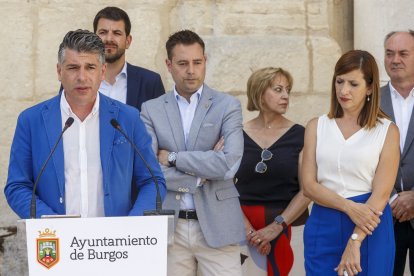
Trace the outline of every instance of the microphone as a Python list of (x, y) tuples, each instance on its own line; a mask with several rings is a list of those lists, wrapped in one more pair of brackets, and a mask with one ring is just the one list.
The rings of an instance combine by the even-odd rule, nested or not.
[(154, 210), (145, 210), (144, 212), (144, 216), (159, 215), (175, 215), (175, 211), (173, 210), (163, 210), (162, 207), (161, 197), (159, 188), (159, 184), (151, 168), (135, 145), (122, 129), (120, 125), (117, 120), (113, 118), (110, 122), (112, 126), (120, 132), (127, 140), (133, 148), (136, 153), (137, 153), (147, 169), (150, 173), (155, 184), (156, 188), (156, 209)]
[(33, 187), (32, 194), (30, 212), (30, 218), (32, 219), (36, 218), (36, 206), (35, 193), (37, 185), (41, 176), (42, 175), (45, 168), (51, 157), (55, 151), (65, 131), (73, 124), (74, 120), (71, 116), (66, 121), (64, 127), (59, 136), (57, 141), (54, 146), (48, 157), (41, 168), (41, 169), (37, 177)]

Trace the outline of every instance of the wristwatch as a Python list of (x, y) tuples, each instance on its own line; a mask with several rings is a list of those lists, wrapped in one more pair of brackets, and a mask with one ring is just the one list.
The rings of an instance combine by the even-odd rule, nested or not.
[(277, 224), (281, 225), (283, 229), (286, 229), (288, 226), (285, 221), (283, 217), (281, 215), (277, 215), (279, 216), (276, 216), (274, 220), (276, 223)]
[(354, 241), (359, 241), (360, 242), (359, 238), (358, 240), (359, 235), (357, 233), (353, 233), (351, 236), (351, 240)]
[(175, 166), (176, 164), (177, 153), (175, 152), (170, 152), (168, 155), (167, 160), (170, 166)]

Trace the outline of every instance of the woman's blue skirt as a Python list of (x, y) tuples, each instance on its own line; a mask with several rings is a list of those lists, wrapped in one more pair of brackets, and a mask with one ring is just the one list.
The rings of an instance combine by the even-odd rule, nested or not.
[[(320, 276), (339, 275), (334, 270), (339, 264), (344, 250), (353, 232), (355, 225), (349, 217), (344, 213), (334, 209), (314, 204), (312, 208), (311, 214), (306, 223), (304, 230), (304, 244), (305, 268), (307, 276)], [(362, 243), (360, 250), (361, 252), (361, 264), (362, 272), (357, 276), (391, 276), (393, 273), (393, 269), (395, 253), (395, 246), (392, 214), (390, 206), (387, 204), (380, 219), (380, 223), (371, 236), (367, 236)], [(365, 203), (372, 193), (369, 193), (349, 198), (349, 199), (359, 203)]]

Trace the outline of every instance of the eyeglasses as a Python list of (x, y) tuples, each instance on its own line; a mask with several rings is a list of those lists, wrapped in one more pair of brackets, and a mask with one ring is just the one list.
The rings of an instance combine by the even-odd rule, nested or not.
[(261, 158), (262, 160), (256, 164), (255, 168), (255, 172), (263, 174), (264, 173), (267, 171), (267, 167), (266, 163), (263, 162), (266, 161), (270, 160), (273, 156), (272, 152), (271, 152), (267, 149), (263, 149), (263, 150), (261, 153)]

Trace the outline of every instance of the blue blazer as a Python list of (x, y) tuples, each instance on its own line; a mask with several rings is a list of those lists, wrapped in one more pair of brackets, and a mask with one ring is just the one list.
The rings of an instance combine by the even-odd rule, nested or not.
[[(100, 94), (99, 118), (100, 136), (100, 154), (103, 176), (104, 204), (105, 216), (115, 216), (142, 215), (143, 211), (149, 209), (155, 209), (156, 189), (150, 174), (139, 157), (125, 138), (110, 123), (111, 118), (115, 118), (140, 151), (152, 169), (160, 185), (160, 189), (163, 199), (166, 192), (165, 181), (157, 160), (151, 147), (151, 138), (148, 134), (137, 110), (133, 108)], [(60, 95), (36, 105), (22, 112), (19, 116), (11, 149), (7, 183), (5, 187), (5, 196), (12, 209), (22, 218), (29, 218), (31, 196), (34, 182), (43, 164), (57, 140), (62, 128), (60, 104)], [(43, 215), (65, 214), (65, 191), (63, 145), (61, 141), (45, 169), (38, 183), (36, 191), (37, 210), (36, 217)], [(139, 194), (135, 202), (131, 201), (131, 179), (135, 180)]]
[(127, 95), (126, 104), (133, 106), (141, 110), (142, 103), (148, 100), (156, 98), (164, 94), (165, 90), (161, 79), (159, 74), (141, 67), (135, 66), (127, 63)]

